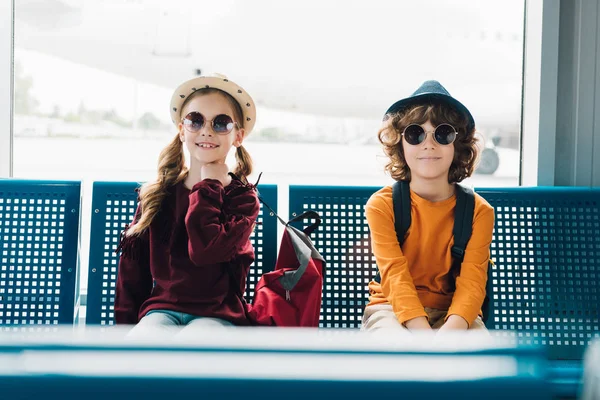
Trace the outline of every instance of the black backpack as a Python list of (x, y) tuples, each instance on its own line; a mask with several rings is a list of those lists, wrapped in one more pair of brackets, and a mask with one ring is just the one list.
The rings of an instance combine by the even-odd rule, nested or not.
[[(459, 275), (461, 264), (464, 258), (465, 249), (472, 233), (472, 227), (475, 202), (474, 192), (469, 188), (456, 184), (456, 203), (454, 224), (453, 228), (454, 244), (451, 250), (453, 261), (450, 272), (455, 277)], [(409, 181), (396, 181), (393, 186), (393, 204), (395, 220), (395, 230), (399, 244), (402, 246), (407, 232), (411, 224), (411, 203)], [(486, 285), (486, 296), (482, 305), (483, 321), (486, 322), (489, 314), (489, 298), (490, 278), (489, 274), (490, 270), (490, 264), (488, 264), (488, 277)], [(378, 284), (382, 280), (378, 270), (374, 279)]]

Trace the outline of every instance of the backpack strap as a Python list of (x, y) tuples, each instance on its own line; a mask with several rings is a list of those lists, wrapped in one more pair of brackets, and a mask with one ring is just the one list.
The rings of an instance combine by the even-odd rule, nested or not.
[(451, 253), (453, 260), (450, 272), (453, 279), (450, 281), (455, 282), (455, 278), (459, 275), (462, 262), (464, 258), (465, 250), (472, 233), (472, 227), (475, 202), (474, 193), (472, 189), (456, 184), (455, 185), (456, 197), (455, 216), (453, 230), (454, 244), (451, 249)]
[(456, 193), (455, 219), (453, 228), (454, 244), (451, 250), (452, 256), (456, 259), (463, 260), (466, 246), (471, 236), (474, 210), (475, 204), (474, 192), (469, 188), (456, 184), (455, 183)]
[(401, 247), (404, 241), (405, 237), (411, 224), (411, 208), (410, 187), (408, 181), (396, 181), (393, 186), (393, 203), (395, 223), (395, 229), (398, 241)]
[[(410, 187), (408, 181), (396, 181), (392, 187), (393, 204), (394, 214), (394, 222), (397, 239), (400, 246), (402, 246), (407, 232), (411, 224), (411, 208)], [(379, 270), (374, 278), (374, 282), (381, 283), (381, 276)]]
[[(453, 258), (453, 263), (451, 269), (452, 276), (455, 278), (459, 275), (461, 264), (464, 259), (464, 255), (467, 244), (472, 234), (472, 227), (475, 204), (474, 192), (469, 188), (456, 184), (456, 192), (457, 200), (455, 212), (455, 221), (453, 229), (454, 245), (451, 250)], [(486, 295), (482, 304), (483, 322), (486, 324), (490, 313), (490, 300), (493, 295), (491, 288), (491, 272), (493, 261), (488, 261), (488, 278), (486, 284)]]

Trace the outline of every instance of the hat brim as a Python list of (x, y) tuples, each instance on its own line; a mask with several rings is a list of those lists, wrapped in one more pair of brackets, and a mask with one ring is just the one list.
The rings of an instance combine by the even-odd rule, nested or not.
[(170, 113), (173, 124), (176, 126), (181, 122), (181, 111), (183, 104), (189, 96), (198, 90), (208, 88), (214, 88), (220, 90), (229, 94), (237, 101), (241, 108), (244, 120), (243, 125), (247, 135), (251, 132), (254, 127), (256, 119), (256, 109), (254, 101), (248, 93), (241, 87), (227, 78), (222, 77), (204, 76), (200, 76), (187, 81), (180, 85), (174, 92), (171, 99), (170, 108)]
[(456, 109), (467, 116), (468, 121), (467, 130), (472, 130), (475, 126), (475, 122), (473, 117), (469, 110), (460, 102), (452, 97), (438, 93), (423, 93), (403, 99), (402, 99), (393, 104), (386, 112), (384, 118), (388, 115), (399, 112), (409, 107), (422, 104), (435, 103), (442, 103), (447, 104)]

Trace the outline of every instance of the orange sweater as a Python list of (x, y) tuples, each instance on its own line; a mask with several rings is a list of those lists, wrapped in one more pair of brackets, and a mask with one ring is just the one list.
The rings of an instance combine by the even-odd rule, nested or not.
[(452, 262), (451, 249), (454, 241), (452, 233), (456, 200), (455, 196), (443, 201), (432, 202), (418, 196), (411, 189), (411, 225), (401, 249), (395, 233), (392, 194), (392, 187), (388, 186), (373, 194), (366, 205), (366, 216), (371, 233), (373, 251), (381, 276), (381, 285), (373, 281), (369, 284), (370, 301), (368, 305), (383, 304), (391, 304), (400, 324), (420, 316), (428, 317), (423, 307), (448, 310), (447, 316), (454, 314), (462, 317), (471, 325), (478, 315), (486, 294), (485, 289), (490, 248), (494, 224), (494, 210), (480, 195), (475, 194), (475, 205), (472, 234), (467, 246), (459, 275), (456, 279), (455, 292), (452, 291), (450, 270)]

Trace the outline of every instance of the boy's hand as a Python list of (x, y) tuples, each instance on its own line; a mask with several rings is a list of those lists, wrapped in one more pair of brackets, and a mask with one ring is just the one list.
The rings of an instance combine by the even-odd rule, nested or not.
[(425, 317), (419, 317), (406, 321), (404, 324), (409, 331), (426, 330), (432, 331), (431, 330), (431, 326), (430, 326), (427, 318)]
[(442, 327), (438, 331), (438, 333), (443, 333), (444, 331), (457, 330), (467, 330), (469, 326), (468, 325), (467, 321), (463, 318), (457, 315), (452, 314), (454, 315), (450, 315)]

